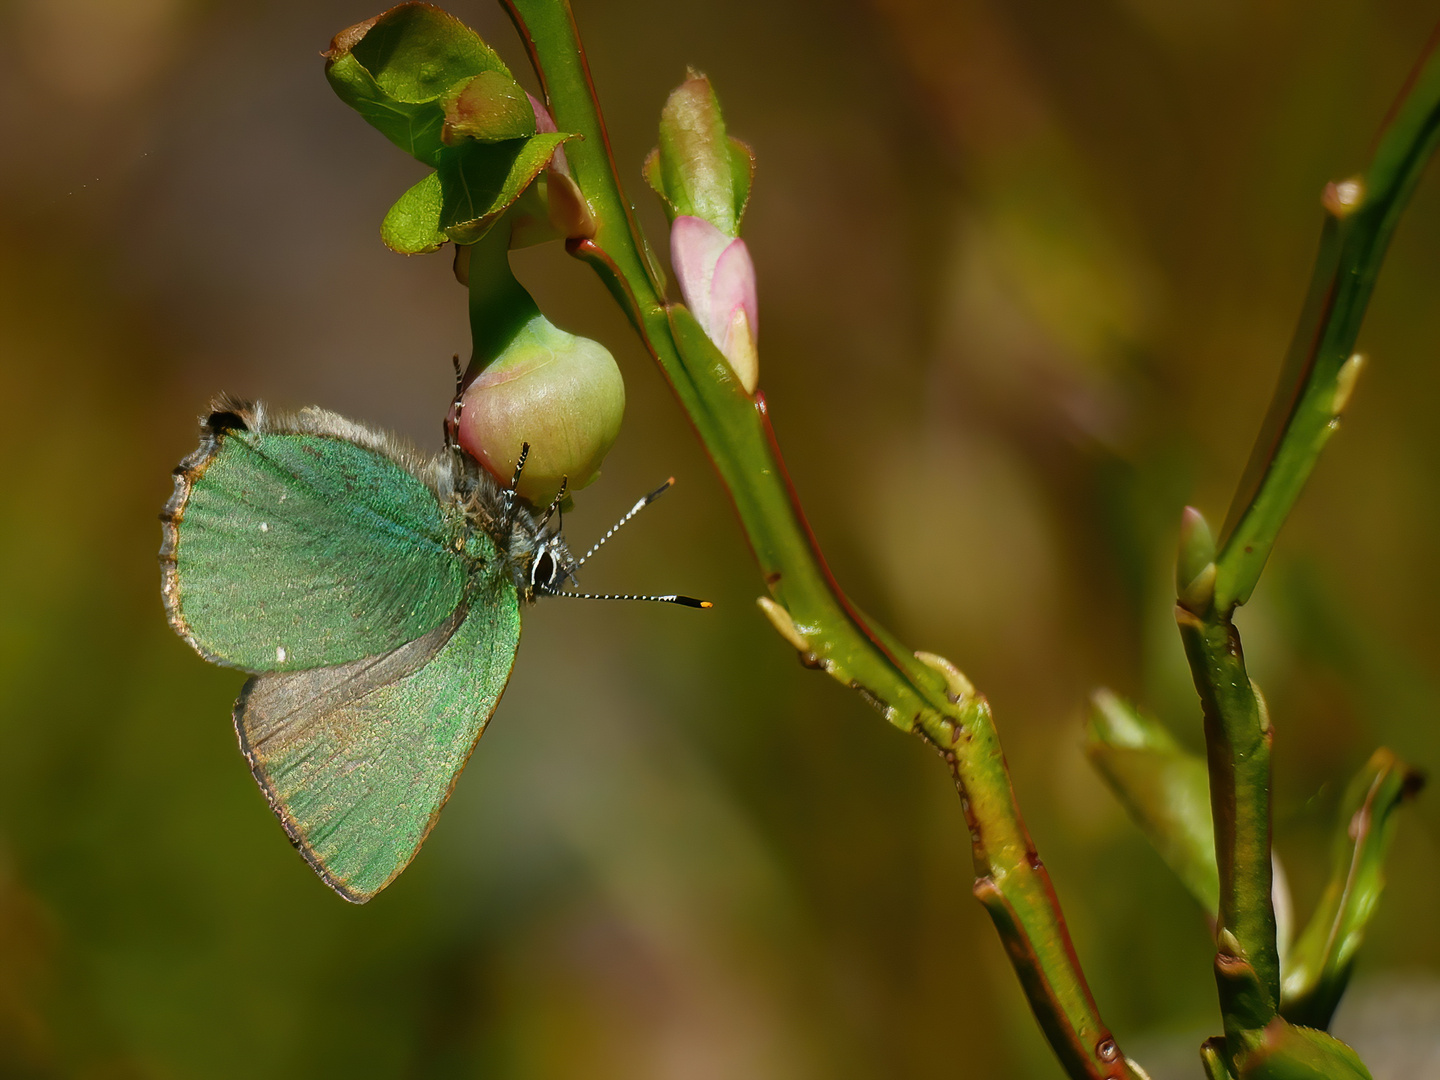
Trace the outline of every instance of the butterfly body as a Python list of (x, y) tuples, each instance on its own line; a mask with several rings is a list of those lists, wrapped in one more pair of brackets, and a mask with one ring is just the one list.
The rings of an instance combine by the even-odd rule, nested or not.
[(577, 565), (562, 537), (466, 455), (451, 447), (430, 459), (371, 429), (316, 408), (288, 414), (222, 398), (203, 422), (201, 446), (176, 468), (175, 492), (163, 512), (162, 593), (170, 623), (204, 658), (251, 673), (233, 710), (237, 733), (250, 768), (291, 839), (325, 882), (350, 901), (367, 901), (404, 869), (424, 840), (505, 688), (517, 650), (521, 606), (561, 587)]

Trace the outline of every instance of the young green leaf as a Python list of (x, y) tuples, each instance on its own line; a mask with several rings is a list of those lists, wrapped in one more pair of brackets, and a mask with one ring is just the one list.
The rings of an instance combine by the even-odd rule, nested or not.
[(472, 243), (479, 239), (534, 180), (550, 161), (556, 149), (572, 136), (564, 133), (545, 133), (526, 138), (494, 143), (470, 142), (447, 150), (438, 169), (442, 198), (440, 226), (448, 238), (458, 243)]
[(1160, 723), (1103, 688), (1095, 693), (1086, 727), (1088, 758), (1164, 860), (1206, 912), (1213, 916), (1219, 908), (1219, 885), (1210, 808), (1208, 773), (1203, 759), (1184, 750)]
[(1282, 984), (1282, 1014), (1291, 1021), (1319, 1028), (1327, 1027), (1345, 989), (1367, 925), (1376, 908), (1384, 885), (1384, 861), (1395, 821), (1394, 811), (1421, 788), (1424, 779), (1387, 749), (1380, 748), (1347, 788), (1333, 845), (1332, 874), (1315, 913), (1293, 949)]
[(1236, 1064), (1238, 1080), (1373, 1080), (1370, 1073), (1353, 1049), (1322, 1031), (1290, 1024), (1277, 1016), (1263, 1030), (1257, 1043), (1240, 1057)]
[(441, 227), (442, 207), (442, 191), (438, 173), (432, 172), (406, 191), (387, 213), (381, 225), (381, 236), (384, 243), (393, 250), (402, 254), (420, 254), (435, 251), (449, 239)]
[(337, 34), (326, 54), (326, 75), (338, 96), (399, 147), (432, 167), (438, 165), (446, 116), (442, 100), (459, 85), (485, 72), (494, 73), (513, 85), (513, 77), (498, 56), (474, 32), (452, 16), (426, 4), (408, 2)]
[(406, 3), (339, 33), (326, 54), (326, 75), (337, 94), (389, 140), (438, 172), (415, 185), (393, 205), (382, 225), (382, 238), (393, 250), (408, 254), (434, 251), (447, 240), (468, 244), (478, 239), (539, 175), (568, 134), (539, 133), (532, 103), (495, 52), (459, 20), (424, 3)]

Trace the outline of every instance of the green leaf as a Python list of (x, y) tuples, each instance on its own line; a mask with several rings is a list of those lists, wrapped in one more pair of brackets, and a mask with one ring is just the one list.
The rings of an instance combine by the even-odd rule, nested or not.
[(756, 158), (753, 150), (747, 143), (730, 136), (729, 143), (731, 172), (733, 189), (733, 200), (736, 228), (738, 233), (750, 198), (753, 178), (756, 166)]
[(420, 254), (435, 251), (449, 239), (441, 227), (442, 207), (442, 187), (438, 173), (432, 171), (426, 177), (406, 191), (387, 213), (381, 225), (381, 236), (384, 243), (393, 250), (402, 254)]
[(432, 167), (439, 164), (446, 118), (443, 100), (461, 84), (489, 72), (524, 96), (505, 65), (480, 37), (454, 17), (426, 4), (406, 3), (338, 34), (326, 54), (326, 75), (337, 95), (399, 147)]
[(1087, 723), (1086, 755), (1161, 856), (1204, 910), (1213, 916), (1218, 909), (1219, 888), (1210, 805), (1207, 767), (1202, 759), (1185, 751), (1162, 725), (1105, 689), (1093, 695), (1091, 713)]
[(1242, 1054), (1236, 1064), (1238, 1080), (1373, 1080), (1370, 1073), (1353, 1049), (1322, 1031), (1293, 1025), (1277, 1016), (1262, 1032), (1257, 1045)]
[(442, 194), (440, 226), (448, 238), (458, 243), (472, 243), (479, 239), (547, 165), (557, 148), (572, 136), (565, 133), (543, 133), (527, 138), (495, 143), (470, 142), (447, 150), (437, 170)]
[(426, 164), (435, 165), (443, 145), (441, 134), (444, 122), (444, 111), (436, 102), (410, 103), (398, 101), (387, 95), (358, 61), (352, 56), (346, 55), (327, 63), (326, 75), (337, 95), (396, 145)]
[(418, 102), (435, 100), (462, 80), (489, 70), (511, 75), (501, 58), (472, 30), (455, 17), (426, 3), (403, 3), (362, 25), (366, 30), (356, 38), (345, 43), (350, 53), (372, 74), (383, 89), (395, 100)]
[(382, 239), (391, 249), (405, 255), (433, 252), (447, 241), (470, 245), (481, 239), (545, 168), (557, 147), (571, 136), (552, 133), (498, 143), (466, 142), (459, 147), (445, 149), (439, 168), (406, 191), (387, 213), (381, 227)]
[(1347, 788), (1333, 845), (1331, 877), (1313, 917), (1293, 948), (1282, 985), (1282, 1013), (1288, 1020), (1319, 1028), (1327, 1027), (1345, 989), (1367, 925), (1377, 906), (1384, 884), (1384, 861), (1395, 821), (1394, 811), (1423, 785), (1422, 777), (1388, 750), (1380, 748)]

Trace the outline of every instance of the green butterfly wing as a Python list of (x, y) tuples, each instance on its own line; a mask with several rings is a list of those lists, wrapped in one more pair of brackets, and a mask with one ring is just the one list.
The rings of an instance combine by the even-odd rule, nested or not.
[(320, 409), (277, 419), (260, 407), (222, 401), (205, 423), (202, 446), (176, 469), (176, 490), (164, 513), (163, 594), (171, 626), (207, 659), (255, 673), (335, 665), (386, 653), (427, 634), (447, 619), (462, 601), (469, 573), (461, 524), (445, 512), (435, 490), (420, 479), (425, 467), (375, 433)]
[[(258, 675), (247, 683), (235, 708), (236, 730), (253, 772), (291, 839), (327, 884), (352, 902), (367, 902), (406, 867), (422, 844), (505, 688), (516, 652), (520, 633), (519, 598), (513, 583), (492, 559), (471, 587), (468, 604), (427, 634), (388, 653), (326, 668)], [(480, 544), (494, 554), (487, 538)]]

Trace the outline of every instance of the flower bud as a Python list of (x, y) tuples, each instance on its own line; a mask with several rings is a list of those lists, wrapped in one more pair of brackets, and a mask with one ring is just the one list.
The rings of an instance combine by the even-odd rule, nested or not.
[(523, 444), (531, 447), (516, 491), (535, 505), (542, 506), (554, 498), (564, 477), (571, 491), (586, 486), (598, 476), (600, 464), (617, 438), (623, 417), (625, 396), (620, 372), (610, 352), (597, 342), (561, 331), (539, 314), (525, 324), (503, 351), (470, 382), (461, 399), (458, 433), (459, 446), (478, 460), (501, 484), (509, 485)]
[(685, 82), (670, 95), (660, 117), (659, 145), (646, 159), (644, 173), (648, 182), (664, 202), (671, 220), (681, 216), (701, 217), (732, 237), (738, 235), (749, 195), (754, 166), (753, 155), (747, 145), (728, 136), (719, 103), (709, 79), (691, 70)]
[(747, 393), (753, 393), (758, 383), (758, 303), (754, 266), (744, 240), (732, 238), (705, 220), (692, 216), (679, 216), (673, 223), (671, 237), (671, 259), (685, 302), (707, 334), (725, 356)]
[(758, 381), (758, 308), (754, 266), (746, 246), (738, 237), (751, 186), (755, 159), (748, 146), (728, 136), (719, 103), (708, 78), (693, 71), (669, 97), (660, 117), (659, 145), (647, 158), (644, 171), (646, 180), (662, 199), (672, 223), (671, 259), (685, 302), (711, 340), (725, 356), (747, 394), (755, 391)]
[(528, 137), (537, 133), (536, 118), (528, 95), (507, 73), (493, 70), (482, 72), (453, 87), (443, 100), (445, 118), (440, 137), (447, 146), (459, 145), (465, 138), (482, 142), (495, 142)]
[(1209, 524), (1197, 508), (1186, 506), (1182, 514), (1179, 548), (1176, 569), (1176, 582), (1180, 603), (1193, 613), (1202, 614), (1211, 606), (1214, 594), (1216, 545)]

